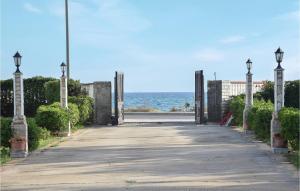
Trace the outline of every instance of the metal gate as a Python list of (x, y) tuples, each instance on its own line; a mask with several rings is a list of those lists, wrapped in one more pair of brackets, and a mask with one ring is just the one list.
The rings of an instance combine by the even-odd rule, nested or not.
[(203, 124), (204, 122), (204, 81), (203, 70), (201, 70), (195, 72), (195, 120), (196, 124)]
[(125, 123), (124, 122), (124, 74), (121, 72), (115, 72), (115, 79), (114, 77), (115, 85), (114, 83), (115, 87), (114, 101), (115, 105), (115, 117), (116, 123), (117, 125)]

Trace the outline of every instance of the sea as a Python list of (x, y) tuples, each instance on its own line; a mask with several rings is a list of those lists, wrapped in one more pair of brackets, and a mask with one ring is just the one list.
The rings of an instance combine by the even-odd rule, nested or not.
[(128, 92), (124, 94), (124, 104), (125, 110), (127, 109), (138, 108), (149, 108), (164, 112), (167, 112), (172, 110), (172, 108), (180, 109), (182, 110), (186, 109), (185, 106), (188, 102), (190, 106), (189, 110), (190, 109), (194, 107), (194, 92), (133, 92)]

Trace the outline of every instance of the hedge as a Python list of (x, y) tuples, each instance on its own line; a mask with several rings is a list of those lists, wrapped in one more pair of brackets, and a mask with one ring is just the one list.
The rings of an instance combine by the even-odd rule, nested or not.
[(269, 140), (270, 138), (270, 124), (272, 117), (272, 115), (274, 108), (273, 104), (269, 101), (270, 102), (260, 101), (255, 101), (253, 106), (250, 111), (248, 117), (249, 115), (248, 120), (249, 128), (253, 130), (258, 138), (264, 140)]
[(60, 100), (60, 85), (59, 80), (51, 80), (53, 81), (49, 81), (44, 84), (46, 98), (48, 103), (51, 104), (55, 102), (59, 102)]
[(77, 105), (79, 110), (80, 116), (79, 122), (82, 124), (84, 124), (91, 123), (93, 120), (93, 99), (87, 96), (80, 96), (76, 97), (72, 96), (73, 97), (69, 96), (68, 99), (69, 103), (73, 103)]
[[(37, 148), (39, 145), (39, 141), (42, 139), (46, 139), (50, 136), (50, 132), (45, 129), (42, 128), (37, 126), (37, 125), (34, 118), (27, 118), (28, 132), (28, 144), (29, 150), (33, 150)], [(10, 147), (10, 143), (9, 142), (10, 138), (12, 138), (12, 131), (11, 127), (12, 119), (10, 118), (5, 118), (1, 117), (1, 147)]]
[[(54, 78), (52, 78), (37, 76), (38, 77), (27, 78), (29, 79), (24, 79), (24, 103), (25, 115), (29, 117), (30, 116), (34, 116), (38, 107), (39, 106), (46, 103), (44, 84), (49, 81), (54, 80)], [(7, 80), (2, 80), (0, 81), (1, 85), (1, 116), (10, 117), (14, 116), (13, 115), (13, 82), (12, 78)]]
[(300, 132), (299, 127), (300, 111), (299, 109), (291, 108), (282, 108), (280, 112), (279, 113), (279, 118), (281, 125), (281, 132), (284, 138), (290, 143), (291, 147), (295, 150), (299, 150), (299, 136)]
[(68, 129), (68, 125), (69, 119), (67, 110), (60, 107), (58, 102), (58, 106), (57, 107), (55, 102), (54, 104), (50, 105), (43, 105), (38, 108), (36, 116), (36, 121), (38, 125), (47, 129), (53, 133), (66, 132)]
[[(40, 105), (44, 105), (48, 103), (52, 103), (54, 98), (54, 101), (58, 101), (57, 96), (59, 99), (59, 91), (52, 92), (56, 97), (47, 96), (49, 100), (47, 100), (46, 95), (46, 91), (45, 84), (50, 81), (54, 81), (56, 80), (59, 85), (59, 80), (54, 78), (37, 76), (35, 77), (24, 79), (24, 103), (25, 115), (28, 117), (34, 117), (36, 113), (37, 109)], [(8, 117), (13, 117), (13, 82), (12, 78), (7, 80), (0, 80), (1, 90), (1, 116)], [(87, 92), (81, 91), (80, 81), (71, 79), (68, 81), (68, 95), (73, 96), (86, 95)]]
[(229, 102), (229, 111), (233, 113), (233, 119), (232, 124), (239, 126), (241, 126), (243, 123), (243, 111), (245, 106), (244, 99), (244, 95), (240, 95), (238, 96), (234, 96)]
[(50, 105), (43, 105), (39, 107), (37, 112), (36, 119), (38, 125), (42, 127), (44, 127), (50, 131), (54, 134), (56, 134), (60, 132), (66, 132), (68, 129), (69, 120), (71, 123), (71, 127), (74, 127), (79, 121), (79, 112), (78, 108), (76, 104), (69, 103), (68, 105), (68, 109), (64, 108), (61, 108), (60, 103), (56, 102)]

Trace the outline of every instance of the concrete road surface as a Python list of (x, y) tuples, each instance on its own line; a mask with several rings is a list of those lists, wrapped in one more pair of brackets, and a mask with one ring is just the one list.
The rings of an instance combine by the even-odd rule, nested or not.
[(1, 169), (1, 190), (38, 191), (53, 191), (68, 190), (81, 191), (85, 190), (104, 191), (124, 190), (159, 191), (194, 191), (198, 190), (225, 191), (298, 191), (298, 171), (290, 164), (284, 161), (283, 158), (270, 153), (269, 147), (264, 144), (253, 141), (249, 138), (229, 128), (217, 126), (197, 126), (193, 124), (175, 123), (157, 124), (153, 123), (137, 124), (132, 123), (119, 127), (100, 127), (88, 128), (73, 136), (68, 140), (43, 152), (35, 153), (24, 160), (6, 165)]
[(194, 112), (126, 112), (124, 116), (125, 120), (125, 122), (194, 122), (195, 120), (195, 116)]

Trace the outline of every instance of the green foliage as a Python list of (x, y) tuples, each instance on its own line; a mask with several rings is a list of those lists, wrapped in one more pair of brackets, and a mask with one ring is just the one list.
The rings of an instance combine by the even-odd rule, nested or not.
[(261, 91), (254, 94), (254, 98), (262, 99), (267, 102), (268, 101), (270, 100), (273, 104), (274, 102), (274, 82), (269, 81), (265, 81), (264, 83)]
[(1, 135), (1, 146), (8, 147), (10, 147), (9, 139), (12, 137), (12, 131), (11, 127), (12, 119), (10, 118), (5, 118), (1, 117), (1, 125), (0, 129)]
[[(49, 81), (54, 80), (54, 78), (49, 78), (37, 76), (38, 77), (35, 77), (24, 79), (24, 103), (25, 115), (29, 117), (35, 115), (36, 113), (37, 108), (41, 105), (46, 103), (44, 84)], [(0, 81), (1, 85), (1, 116), (10, 117), (14, 116), (13, 115), (13, 82), (12, 78), (7, 80), (2, 80)]]
[(71, 79), (69, 80), (68, 81), (68, 96), (75, 96), (86, 95), (86, 92), (81, 90), (80, 80), (79, 82), (79, 80), (75, 80)]
[(1, 145), (0, 149), (1, 157), (0, 164), (6, 163), (9, 159), (10, 161), (10, 151), (9, 147), (2, 147)]
[[(31, 117), (35, 116), (37, 109), (40, 105), (44, 105), (48, 103), (52, 103), (59, 100), (60, 95), (59, 90), (59, 80), (52, 78), (38, 76), (35, 77), (24, 79), (24, 104), (25, 114), (27, 117)], [(12, 78), (7, 80), (0, 80), (1, 90), (1, 116), (8, 117), (13, 117), (13, 82)], [(68, 82), (68, 95), (73, 96), (86, 95), (87, 92), (81, 91), (80, 83), (78, 80), (74, 80), (70, 79)], [(47, 94), (47, 99), (46, 96), (46, 89), (45, 84), (50, 81), (56, 81), (56, 83), (52, 82), (50, 84), (52, 85), (47, 85), (48, 89)]]
[(39, 145), (40, 141), (46, 139), (50, 137), (50, 131), (44, 128), (38, 127), (34, 118), (27, 118), (28, 132), (28, 146), (30, 151), (37, 149)]
[(13, 96), (13, 80), (11, 79), (7, 79), (9, 80), (2, 80), (0, 81), (1, 85), (1, 116), (9, 117), (13, 116), (13, 111), (14, 113), (13, 106), (13, 101), (14, 103)]
[(67, 131), (68, 127), (69, 118), (67, 110), (60, 107), (59, 104), (60, 103), (55, 103), (51, 105), (43, 105), (38, 108), (36, 117), (36, 121), (38, 125), (47, 129), (53, 133), (56, 133), (63, 132)]
[(267, 140), (270, 139), (270, 124), (272, 117), (273, 110), (274, 106), (273, 105), (270, 101), (268, 103), (262, 100), (260, 101), (255, 101), (254, 104), (249, 113), (248, 121), (250, 130), (251, 129), (254, 130), (255, 133), (257, 137), (263, 140)]
[(240, 126), (243, 124), (243, 111), (245, 106), (244, 99), (244, 95), (240, 95), (238, 96), (234, 96), (229, 102), (229, 109), (233, 114), (233, 119), (232, 124)]
[(49, 104), (53, 104), (52, 103), (60, 101), (60, 84), (59, 80), (51, 80), (53, 81), (49, 81), (44, 84), (46, 98)]
[(299, 109), (291, 108), (282, 108), (279, 113), (279, 118), (281, 126), (281, 132), (285, 139), (290, 143), (291, 147), (295, 150), (299, 150), (299, 136), (300, 132), (299, 127), (300, 111)]
[(285, 84), (285, 106), (288, 107), (292, 107), (300, 109), (299, 108), (299, 96), (300, 80), (297, 80), (293, 81), (287, 81)]
[(80, 117), (79, 121), (82, 125), (83, 124), (91, 123), (93, 118), (93, 99), (87, 96), (80, 96), (76, 97), (72, 96), (74, 97), (68, 97), (68, 101), (77, 105), (80, 113)]
[(68, 105), (68, 110), (69, 118), (71, 125), (71, 127), (74, 127), (79, 121), (79, 117), (80, 119), (78, 107), (76, 104), (70, 103)]

